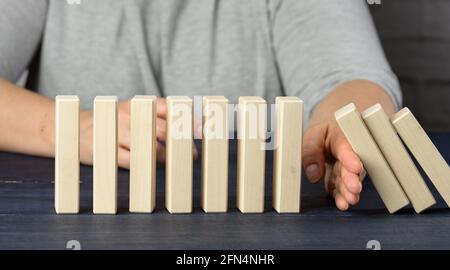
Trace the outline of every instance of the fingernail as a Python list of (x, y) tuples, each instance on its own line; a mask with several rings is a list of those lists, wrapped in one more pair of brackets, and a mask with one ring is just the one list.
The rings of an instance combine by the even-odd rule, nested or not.
[(316, 164), (312, 164), (308, 166), (307, 166), (305, 171), (306, 175), (309, 180), (314, 182), (319, 180), (320, 178), (320, 173), (319, 166)]

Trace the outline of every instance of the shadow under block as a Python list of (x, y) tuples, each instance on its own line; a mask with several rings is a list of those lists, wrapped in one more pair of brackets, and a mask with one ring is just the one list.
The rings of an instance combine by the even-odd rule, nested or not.
[(80, 174), (79, 151), (79, 98), (76, 96), (56, 96), (55, 127), (55, 210), (57, 214), (77, 214), (79, 211), (79, 182)]
[(303, 101), (295, 97), (276, 97), (275, 141), (274, 162), (273, 185), (273, 207), (279, 213), (300, 213), (301, 183), (301, 166), (302, 162), (301, 158), (302, 146), (303, 116)]
[(117, 97), (103, 96), (97, 96), (94, 101), (94, 128), (93, 159), (93, 171), (94, 175), (93, 182), (93, 210), (94, 214), (116, 214), (117, 210), (117, 125)]
[(264, 191), (265, 169), (265, 141), (267, 106), (266, 101), (259, 97), (240, 97), (238, 111), (238, 142), (237, 175), (237, 207), (243, 213), (262, 213), (264, 210)]
[(202, 169), (201, 192), (201, 203), (202, 209), (206, 212), (226, 212), (228, 201), (228, 168), (229, 150), (228, 109), (228, 99), (222, 96), (203, 97), (202, 107), (203, 113), (203, 126), (202, 130), (203, 134), (202, 145)]
[(192, 213), (193, 195), (193, 120), (193, 103), (191, 98), (187, 97), (181, 97), (169, 96), (167, 99), (167, 129), (166, 152), (166, 187), (165, 185), (166, 198), (165, 196), (167, 210), (171, 213)]
[(351, 103), (336, 112), (335, 117), (340, 127), (353, 149), (363, 162), (365, 168), (370, 176), (375, 187), (385, 205), (390, 213), (393, 213), (409, 204), (409, 201), (397, 180), (395, 176), (369, 132), (354, 104)]
[(131, 101), (131, 128), (130, 171), (129, 212), (142, 213), (152, 213), (155, 207), (156, 185), (156, 107), (156, 96), (136, 96)]
[(401, 138), (418, 162), (428, 176), (435, 187), (445, 201), (448, 207), (450, 204), (450, 169), (448, 165), (417, 120), (408, 108), (404, 108), (394, 115), (391, 120)]
[(417, 169), (394, 128), (388, 116), (379, 104), (376, 104), (362, 113), (362, 116), (367, 126), (376, 142), (401, 185), (416, 212), (419, 213), (435, 204), (436, 202), (422, 177)]

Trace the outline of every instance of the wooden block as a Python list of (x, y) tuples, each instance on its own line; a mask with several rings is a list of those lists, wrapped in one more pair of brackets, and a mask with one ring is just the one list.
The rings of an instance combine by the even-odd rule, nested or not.
[(94, 101), (94, 136), (93, 149), (93, 170), (94, 174), (93, 181), (94, 182), (93, 189), (93, 210), (94, 214), (116, 214), (117, 210), (117, 152), (118, 148), (117, 139), (117, 97), (107, 96), (97, 96)]
[(201, 201), (202, 207), (205, 212), (226, 212), (228, 203), (228, 161), (229, 157), (228, 114), (228, 99), (222, 96), (212, 97), (203, 97), (203, 126), (202, 130), (203, 134), (202, 145), (202, 166)]
[(267, 108), (266, 101), (259, 97), (239, 97), (238, 120), (238, 144), (237, 177), (237, 207), (243, 213), (262, 213), (264, 210), (265, 159), (265, 140), (266, 122)]
[(273, 207), (279, 213), (300, 213), (301, 177), (301, 163), (303, 120), (303, 101), (295, 97), (276, 97), (276, 103), (275, 138), (274, 165), (273, 184)]
[(193, 155), (193, 103), (190, 97), (171, 96), (167, 98), (167, 130), (166, 153), (166, 185), (165, 190), (166, 198), (166, 208), (171, 213), (192, 213), (192, 193)]
[(350, 102), (350, 104), (342, 108), (335, 113), (336, 120), (347, 139), (355, 152), (360, 158), (382, 200), (390, 213), (393, 213), (407, 205), (409, 201), (397, 180), (395, 176), (369, 132), (354, 104)]
[(55, 209), (57, 214), (77, 214), (79, 211), (79, 162), (79, 98), (76, 96), (56, 96), (55, 126)]
[(136, 96), (131, 101), (131, 122), (130, 177), (129, 206), (130, 212), (145, 213), (151, 213), (155, 207), (156, 185), (156, 96)]
[(417, 120), (407, 107), (394, 114), (391, 120), (398, 133), (406, 145), (430, 179), (449, 207), (450, 205), (450, 168)]
[(379, 103), (362, 112), (362, 116), (368, 128), (387, 161), (405, 192), (416, 212), (419, 213), (435, 204), (436, 202), (434, 198), (402, 143), (390, 121), (388, 116)]

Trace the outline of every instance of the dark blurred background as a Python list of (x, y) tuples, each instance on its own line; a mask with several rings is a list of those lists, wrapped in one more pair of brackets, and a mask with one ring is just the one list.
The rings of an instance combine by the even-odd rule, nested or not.
[(381, 0), (381, 5), (369, 5), (387, 56), (394, 71), (399, 78), (403, 92), (404, 105), (411, 109), (427, 131), (441, 131), (450, 132), (450, 0)]

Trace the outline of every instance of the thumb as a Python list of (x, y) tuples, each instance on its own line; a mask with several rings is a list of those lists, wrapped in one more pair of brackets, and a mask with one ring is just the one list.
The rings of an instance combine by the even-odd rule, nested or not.
[(327, 125), (319, 125), (308, 128), (303, 137), (303, 142), (302, 159), (303, 163), (304, 171), (309, 181), (313, 183), (317, 183), (324, 175), (325, 171), (325, 141), (327, 129)]

